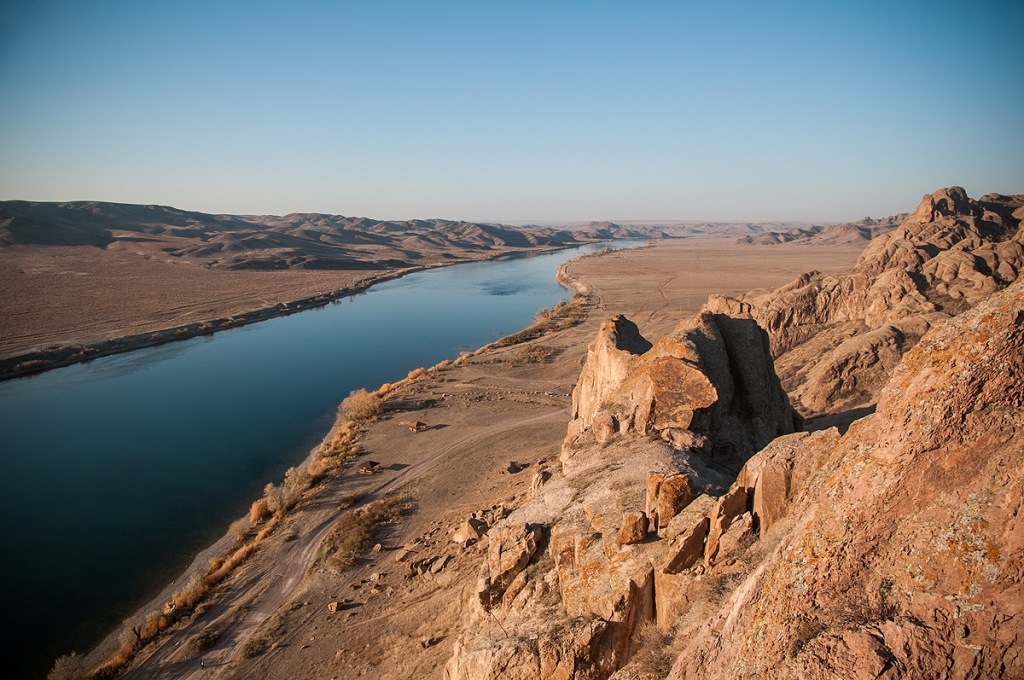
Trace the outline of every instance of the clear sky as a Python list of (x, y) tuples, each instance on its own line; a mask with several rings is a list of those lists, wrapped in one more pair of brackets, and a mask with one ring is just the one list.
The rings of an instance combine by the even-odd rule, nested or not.
[(209, 212), (250, 213), (324, 212), (392, 219), (438, 217), (473, 220), (693, 219), (698, 220), (847, 220), (913, 210), (922, 194), (957, 183), (971, 194), (1024, 192), (1024, 3), (1019, 0), (732, 2), (389, 1), (0, 0), (0, 198), (156, 203)]

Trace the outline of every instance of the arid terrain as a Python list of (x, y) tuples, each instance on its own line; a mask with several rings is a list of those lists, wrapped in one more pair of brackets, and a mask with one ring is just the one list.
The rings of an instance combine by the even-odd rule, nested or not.
[[(626, 312), (648, 332), (659, 335), (698, 310), (710, 294), (733, 295), (780, 286), (811, 266), (839, 273), (851, 266), (865, 243), (826, 248), (803, 245), (764, 247), (739, 244), (733, 238), (661, 240), (651, 247), (577, 259), (564, 272), (591, 297), (591, 311), (584, 323), (522, 346), (488, 349), (403, 385), (387, 395), (385, 416), (364, 428), (358, 458), (380, 461), (385, 469), (371, 477), (357, 474), (354, 466), (316, 491), (216, 595), (210, 610), (145, 652), (134, 677), (199, 677), (217, 670), (231, 677), (410, 677), (440, 675), (459, 630), (467, 594), (474, 584), (485, 543), (471, 540), (469, 546), (452, 541), (451, 533), (473, 515), (509, 511), (526, 500), (537, 469), (555, 464), (569, 418), (568, 405), (590, 339), (607, 315)], [(387, 487), (406, 494), (413, 508), (378, 537), (382, 547), (339, 575), (312, 560), (332, 520), (346, 517), (339, 507), (341, 500), (364, 492), (378, 498)], [(205, 670), (185, 642), (206, 630), (221, 632), (220, 642), (203, 655)], [(267, 640), (272, 651), (249, 660), (241, 659), (241, 648), (251, 639)], [(414, 567), (437, 557), (445, 564), (417, 576)], [(420, 420), (431, 428), (415, 434), (404, 424)], [(511, 460), (524, 466), (520, 472), (508, 472)], [(330, 602), (344, 602), (338, 612), (327, 611)], [(184, 576), (164, 596), (186, 585)]]
[(212, 215), (162, 207), (91, 202), (39, 203), (0, 201), (0, 305), (0, 378), (157, 343), (184, 338), (308, 308), (364, 289), (373, 283), (423, 268), (491, 258), (511, 253), (536, 252), (614, 238), (661, 236), (661, 230), (623, 228), (613, 224), (582, 225), (571, 230), (543, 227), (509, 228), (495, 225), (435, 220), (392, 222), (318, 214), (297, 214), (280, 217)]
[(925, 197), (914, 212), (875, 231), (845, 228), (755, 241), (734, 238), (659, 240), (643, 248), (583, 257), (565, 266), (560, 277), (579, 294), (567, 308), (584, 320), (567, 328), (554, 316), (538, 322), (549, 331), (522, 343), (497, 343), (346, 401), (338, 425), (292, 477), (255, 504), (254, 509), (134, 620), (85, 659), (101, 678), (119, 669), (128, 677), (374, 677), (517, 678), (862, 677), (1023, 677), (1021, 486), (1024, 475), (1024, 290), (1016, 279), (1024, 264), (1024, 196), (970, 197), (953, 186)]

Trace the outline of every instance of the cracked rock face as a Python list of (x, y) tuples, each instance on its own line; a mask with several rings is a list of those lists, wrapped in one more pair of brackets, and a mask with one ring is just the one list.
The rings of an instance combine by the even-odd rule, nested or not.
[(1024, 233), (1019, 226), (1024, 215), (1024, 196), (990, 194), (974, 201), (959, 187), (950, 187), (925, 196), (915, 212), (911, 213), (898, 228), (871, 241), (849, 275), (828, 277), (814, 271), (771, 293), (745, 298), (752, 316), (768, 332), (780, 377), (802, 415), (810, 417), (874, 402), (900, 359), (929, 328), (975, 305), (1015, 281), (1024, 265)]
[(799, 423), (775, 374), (767, 336), (739, 303), (715, 298), (694, 319), (680, 324), (669, 336), (652, 345), (641, 336), (636, 325), (621, 315), (604, 322), (588, 350), (587, 361), (573, 394), (572, 417), (563, 451), (563, 464), (572, 465), (574, 443), (591, 439), (603, 444), (624, 433), (658, 436), (679, 448), (697, 449), (706, 455), (738, 462), (737, 466), (773, 438), (793, 431)]
[[(904, 357), (881, 394), (877, 413), (855, 423), (843, 437), (833, 430), (779, 439), (748, 462), (735, 487), (754, 487), (751, 520), (762, 537), (777, 531), (778, 546), (751, 572), (680, 654), (670, 678), (1024, 677), (1024, 574), (1024, 289), (1020, 281), (925, 335)], [(748, 537), (746, 514), (724, 532), (718, 554), (741, 552)]]

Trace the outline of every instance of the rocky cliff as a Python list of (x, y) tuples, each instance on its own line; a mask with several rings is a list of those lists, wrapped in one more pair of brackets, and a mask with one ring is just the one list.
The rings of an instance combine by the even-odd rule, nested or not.
[(577, 456), (574, 444), (592, 439), (603, 445), (617, 435), (628, 433), (657, 436), (679, 448), (693, 450), (721, 461), (742, 462), (774, 438), (793, 431), (800, 423), (774, 371), (767, 335), (750, 316), (748, 306), (723, 298), (713, 298), (694, 319), (680, 323), (670, 335), (653, 344), (641, 336), (636, 325), (619, 315), (603, 323), (596, 338), (589, 346), (586, 363), (572, 397), (571, 420), (563, 453), (563, 463), (568, 464)]
[(812, 272), (776, 291), (746, 299), (753, 317), (768, 332), (780, 377), (799, 411), (808, 417), (873, 403), (903, 354), (931, 327), (965, 310), (1013, 282), (1024, 267), (1024, 234), (1019, 227), (1024, 213), (1024, 197), (991, 194), (974, 201), (960, 187), (952, 187), (924, 197), (917, 209), (894, 230), (870, 242), (850, 274), (836, 278)]
[[(752, 519), (760, 530), (740, 559), (750, 559), (752, 571), (679, 656), (670, 678), (803, 677), (918, 677), (1024, 677), (1024, 610), (1024, 500), (1024, 284), (1018, 283), (928, 333), (904, 358), (881, 394), (877, 413), (856, 423), (844, 437), (834, 430), (780, 439), (751, 459), (733, 489), (755, 487)], [(759, 565), (754, 558), (758, 539), (775, 545)]]
[(538, 471), (535, 497), (489, 533), (490, 544), (470, 606), (471, 613), (446, 670), (447, 678), (606, 678), (629, 661), (638, 648), (639, 631), (675, 608), (676, 581), (672, 577), (700, 562), (711, 566), (731, 554), (735, 532), (727, 533), (737, 509), (743, 514), (748, 504), (747, 491), (725, 493), (743, 461), (775, 437), (794, 431), (795, 416), (772, 368), (767, 337), (741, 306), (723, 300), (711, 303), (693, 320), (680, 324), (670, 336), (653, 344), (643, 338), (635, 324), (620, 316), (605, 322), (589, 349), (587, 362), (573, 396), (573, 418), (562, 450), (560, 470)]
[[(1024, 567), (1024, 283), (1014, 282), (1023, 263), (1020, 227), (1024, 198), (989, 195), (975, 202), (957, 187), (929, 195), (902, 226), (870, 245), (852, 273), (842, 278), (808, 274), (782, 290), (741, 301), (713, 297), (699, 315), (654, 344), (621, 315), (605, 322), (591, 346), (572, 400), (572, 416), (558, 469), (537, 471), (533, 498), (493, 530), (464, 628), (446, 668), (446, 678), (729, 678), (1024, 677)], [(774, 353), (805, 410), (822, 414), (877, 399), (877, 410), (842, 433), (835, 428), (805, 433), (773, 370)]]

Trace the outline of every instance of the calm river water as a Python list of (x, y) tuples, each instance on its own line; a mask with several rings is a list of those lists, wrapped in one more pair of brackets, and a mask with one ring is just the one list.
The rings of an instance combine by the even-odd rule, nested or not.
[(579, 254), (606, 247), (602, 244), (535, 256), (460, 265), (413, 274), (327, 306), (204, 337), (100, 359), (0, 385), (0, 454), (5, 468), (0, 478), (0, 516), (5, 517), (3, 570), (5, 591), (0, 637), (13, 656), (15, 676), (43, 677), (56, 656), (75, 649), (82, 653), (174, 577), (235, 518), (242, 515), (267, 482), (280, 482), (285, 469), (301, 460), (329, 429), (340, 400), (354, 389), (396, 380), (418, 366), (428, 366), (526, 327), (538, 310), (570, 296), (553, 280), (559, 265)]

